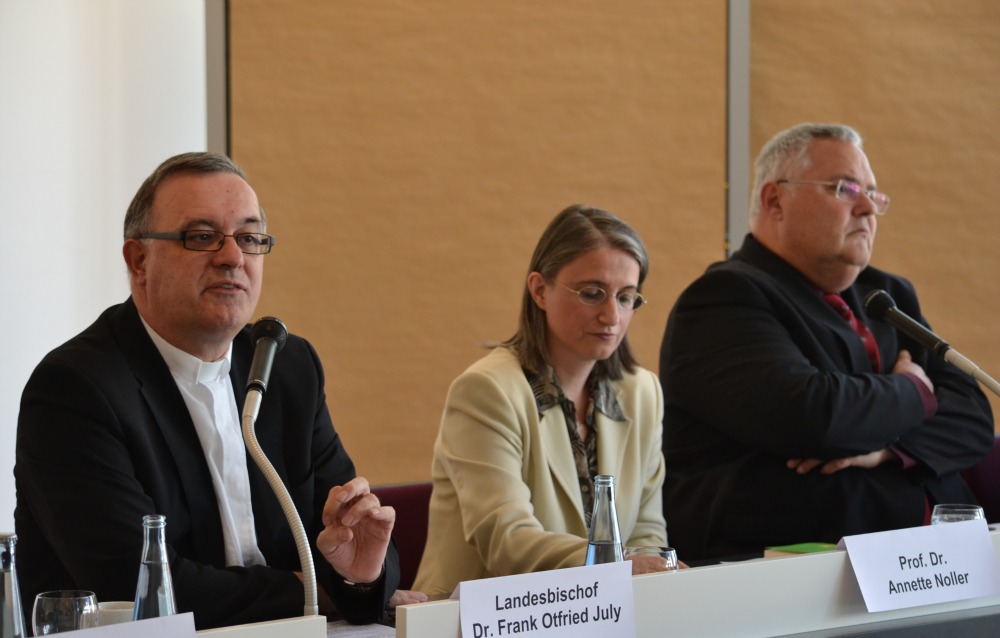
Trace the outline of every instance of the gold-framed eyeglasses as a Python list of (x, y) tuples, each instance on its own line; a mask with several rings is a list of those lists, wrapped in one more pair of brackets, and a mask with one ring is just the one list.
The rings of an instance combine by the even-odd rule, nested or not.
[[(608, 297), (608, 293), (604, 288), (594, 285), (588, 285), (578, 289), (573, 289), (560, 282), (556, 281), (556, 283), (565, 289), (577, 295), (581, 303), (588, 306), (598, 306), (604, 303)], [(635, 311), (648, 302), (638, 291), (629, 290), (620, 292), (615, 297), (619, 308), (624, 311)]]
[(266, 254), (270, 252), (276, 241), (275, 237), (267, 234), (259, 233), (245, 233), (225, 234), (220, 231), (204, 230), (186, 230), (175, 232), (159, 232), (139, 234), (138, 239), (151, 239), (180, 240), (185, 249), (196, 251), (218, 252), (222, 249), (226, 237), (232, 237), (240, 251), (246, 254)]
[(814, 184), (834, 189), (835, 196), (839, 199), (853, 203), (864, 193), (874, 204), (876, 214), (884, 215), (889, 207), (890, 199), (888, 195), (874, 189), (865, 189), (855, 181), (847, 179), (841, 179), (835, 182), (781, 179), (776, 181), (777, 184), (787, 183), (792, 184)]

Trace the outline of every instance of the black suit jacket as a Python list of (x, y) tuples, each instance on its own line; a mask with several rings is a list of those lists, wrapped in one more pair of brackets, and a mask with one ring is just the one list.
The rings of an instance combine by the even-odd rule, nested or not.
[[(660, 372), (665, 397), (664, 446), (666, 465), (664, 504), (670, 541), (684, 558), (692, 560), (755, 552), (767, 546), (806, 541), (837, 542), (842, 536), (921, 525), (927, 502), (975, 502), (959, 473), (985, 456), (994, 440), (992, 416), (988, 401), (971, 378), (930, 353), (890, 325), (866, 319), (862, 307), (865, 294), (876, 287), (886, 290), (905, 313), (924, 322), (914, 289), (908, 281), (868, 266), (842, 297), (874, 333), (884, 367), (890, 371), (901, 349), (907, 349), (933, 382), (938, 405), (935, 415), (925, 419), (923, 403), (913, 380), (903, 375), (874, 373), (862, 343), (846, 321), (823, 301), (818, 290), (791, 266), (750, 237), (730, 260), (712, 266), (681, 295), (670, 315), (661, 351)], [(872, 469), (845, 469), (827, 477), (816, 471), (800, 476), (785, 466), (791, 458), (834, 459), (878, 450), (894, 445), (918, 462), (910, 470), (895, 462)]]
[[(168, 368), (144, 328), (132, 300), (106, 310), (90, 328), (46, 356), (33, 373), (23, 393), (17, 431), (15, 476), (17, 499), (15, 514), (18, 572), (27, 611), (37, 591), (77, 588), (95, 591), (99, 600), (133, 600), (142, 544), (141, 521), (144, 514), (164, 513), (172, 574), (179, 610), (193, 611), (198, 629), (302, 615), (304, 602), (303, 585), (293, 572), (301, 569), (293, 538), (275, 495), (252, 460), (247, 457), (258, 545), (268, 566), (226, 567), (220, 517), (210, 474), (194, 425)], [(291, 334), (275, 362), (255, 427), (258, 440), (292, 496), (312, 545), (322, 528), (321, 514), (329, 489), (356, 476), (354, 466), (333, 427), (327, 409), (322, 368), (315, 350), (304, 340)], [(391, 546), (378, 590), (362, 594), (344, 584), (314, 548), (318, 584), (332, 596), (343, 616), (357, 623), (380, 618), (398, 581), (398, 556)], [(234, 340), (231, 376), (238, 406), (242, 406), (253, 350), (247, 327)]]

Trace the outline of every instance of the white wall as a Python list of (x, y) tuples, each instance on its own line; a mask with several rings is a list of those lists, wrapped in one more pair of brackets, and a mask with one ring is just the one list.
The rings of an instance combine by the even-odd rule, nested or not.
[(0, 249), (0, 335), (4, 336), (0, 366), (0, 530), (13, 530), (14, 484), (12, 475), (17, 417), (21, 392), (31, 372), (43, 355), (89, 325), (104, 308), (127, 298), (128, 288), (121, 252), (123, 213), (140, 183), (159, 162), (177, 152), (206, 149), (205, 0), (0, 0)]

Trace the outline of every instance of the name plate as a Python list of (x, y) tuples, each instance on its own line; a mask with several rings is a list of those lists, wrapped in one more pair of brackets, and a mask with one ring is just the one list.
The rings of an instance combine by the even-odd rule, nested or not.
[(630, 562), (625, 562), (555, 570), (464, 582), (460, 584), (460, 617), (463, 638), (499, 638), (508, 636), (553, 638), (560, 637), (586, 638), (635, 637), (635, 624)]
[(986, 522), (981, 519), (919, 527), (845, 537), (843, 541), (869, 613), (994, 595), (1000, 593), (1000, 573)]
[(139, 636), (146, 638), (195, 638), (196, 634), (192, 612), (186, 613), (108, 625), (90, 629), (78, 630), (74, 632), (74, 638), (135, 638)]

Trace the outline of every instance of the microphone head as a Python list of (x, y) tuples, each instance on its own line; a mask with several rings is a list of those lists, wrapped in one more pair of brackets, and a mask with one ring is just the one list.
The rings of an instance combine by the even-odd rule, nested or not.
[(889, 310), (896, 307), (896, 303), (886, 291), (879, 289), (875, 289), (868, 293), (864, 300), (865, 313), (873, 319), (882, 321)]
[(250, 336), (253, 346), (256, 347), (257, 343), (263, 338), (268, 338), (274, 341), (276, 345), (276, 352), (280, 351), (283, 347), (286, 341), (288, 333), (286, 328), (282, 321), (274, 317), (261, 317), (252, 325)]

